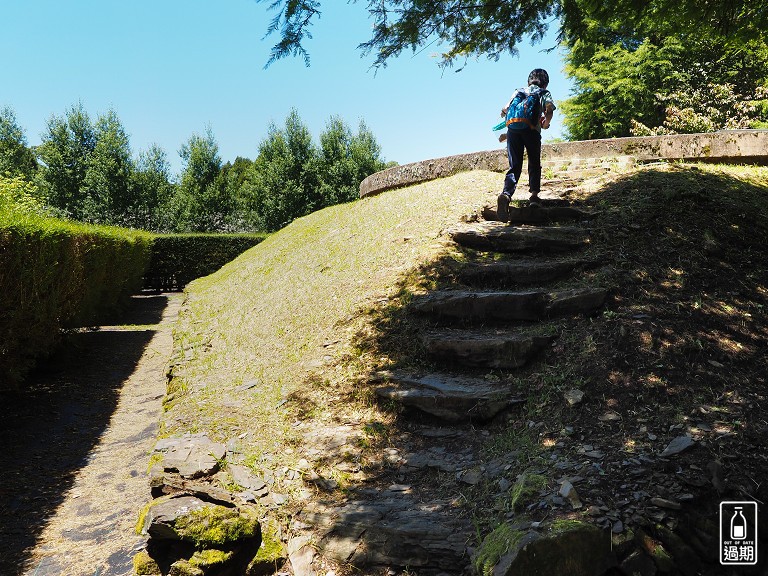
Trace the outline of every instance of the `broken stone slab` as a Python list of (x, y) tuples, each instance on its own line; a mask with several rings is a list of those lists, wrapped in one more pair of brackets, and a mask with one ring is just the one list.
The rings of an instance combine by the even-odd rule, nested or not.
[(414, 309), (419, 313), (431, 316), (436, 319), (451, 322), (478, 323), (514, 321), (535, 321), (558, 316), (591, 312), (603, 305), (607, 294), (607, 289), (588, 287), (548, 292), (540, 290), (487, 292), (451, 291), (438, 291), (428, 294), (414, 304)]
[(311, 536), (298, 536), (291, 539), (288, 543), (288, 557), (295, 576), (315, 576), (316, 573), (312, 566), (315, 554), (315, 551), (311, 544)]
[(589, 233), (582, 228), (569, 226), (532, 227), (512, 226), (499, 222), (478, 222), (450, 229), (448, 233), (455, 242), (466, 247), (484, 251), (507, 252), (557, 252), (570, 251), (585, 247), (589, 244)]
[(161, 467), (166, 471), (174, 471), (184, 478), (197, 478), (213, 474), (218, 471), (220, 462), (226, 457), (226, 445), (212, 441), (205, 435), (191, 435), (178, 438), (168, 438), (158, 441), (155, 447), (155, 452), (162, 455)]
[(447, 502), (421, 503), (406, 495), (399, 495), (397, 499), (367, 502), (351, 502), (337, 507), (321, 508), (302, 513), (303, 521), (313, 525), (319, 530), (318, 548), (326, 555), (337, 561), (361, 568), (373, 566), (392, 566), (455, 571), (465, 565), (466, 547), (472, 536), (472, 526), (467, 520), (459, 517)]
[(246, 466), (231, 464), (227, 466), (227, 470), (234, 483), (258, 497), (264, 496), (270, 491), (263, 479), (257, 476)]
[(695, 445), (696, 443), (690, 436), (684, 435), (677, 437), (671, 441), (660, 455), (660, 457), (667, 457), (681, 453)]
[[(513, 223), (536, 224), (571, 221), (579, 221), (593, 218), (596, 214), (572, 207), (568, 206), (549, 205), (549, 203), (543, 203), (539, 205), (517, 206), (509, 206), (508, 211), (509, 215), (508, 222)], [(496, 206), (486, 205), (481, 212), (484, 219), (491, 221), (499, 221), (496, 209)]]
[(420, 377), (398, 372), (388, 372), (382, 376), (391, 384), (377, 389), (376, 393), (381, 398), (398, 400), (408, 407), (415, 408), (449, 422), (456, 423), (471, 420), (488, 421), (509, 404), (522, 401), (520, 398), (514, 398), (508, 385), (493, 383), (477, 378), (432, 374)]
[(231, 506), (234, 506), (234, 499), (232, 494), (226, 490), (204, 482), (197, 482), (183, 479), (174, 473), (167, 473), (154, 473), (150, 479), (150, 487), (151, 493), (154, 498), (158, 498), (165, 495), (181, 495), (183, 494), (195, 497), (205, 501)]
[(434, 359), (472, 367), (507, 368), (517, 368), (526, 364), (532, 357), (551, 343), (554, 339), (555, 335), (543, 335), (527, 334), (523, 332), (483, 331), (454, 331), (430, 332), (422, 336), (422, 341), (429, 356)]
[(600, 576), (617, 563), (611, 548), (611, 534), (589, 524), (575, 520), (555, 521), (542, 532), (519, 529), (503, 524), (486, 537), (475, 555), (474, 562), (476, 573), (491, 573), (497, 576), (511, 576), (521, 574), (566, 574), (576, 576)]
[(468, 264), (459, 271), (458, 276), (459, 280), (465, 284), (472, 286), (508, 286), (536, 284), (540, 285), (572, 275), (575, 271), (590, 268), (598, 265), (597, 261), (582, 259), (572, 259), (570, 260), (540, 261), (520, 261), (477, 263)]

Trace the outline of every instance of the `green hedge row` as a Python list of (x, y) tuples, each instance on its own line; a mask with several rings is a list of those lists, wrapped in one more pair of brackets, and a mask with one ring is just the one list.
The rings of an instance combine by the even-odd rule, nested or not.
[(263, 240), (267, 236), (263, 234), (170, 234), (154, 236), (151, 259), (144, 283), (145, 288), (163, 290), (179, 290), (196, 278), (211, 274), (228, 262)]
[(0, 389), (15, 389), (37, 359), (49, 353), (60, 339), (61, 328), (91, 325), (118, 311), (131, 294), (141, 290), (142, 278), (149, 263), (152, 238), (151, 234), (116, 228), (82, 225), (0, 207)]

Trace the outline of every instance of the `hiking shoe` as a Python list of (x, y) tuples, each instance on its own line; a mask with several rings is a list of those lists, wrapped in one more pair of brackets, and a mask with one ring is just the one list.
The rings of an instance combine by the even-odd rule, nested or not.
[(509, 206), (511, 198), (510, 196), (503, 192), (498, 196), (497, 207), (497, 219), (502, 222), (508, 222), (509, 218)]
[(532, 194), (529, 199), (529, 205), (532, 206), (540, 207), (541, 206), (540, 201), (541, 201), (538, 195), (539, 194)]

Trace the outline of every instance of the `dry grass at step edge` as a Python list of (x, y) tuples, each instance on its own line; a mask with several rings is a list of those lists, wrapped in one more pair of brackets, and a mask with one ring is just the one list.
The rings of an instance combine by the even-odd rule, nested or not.
[(188, 297), (175, 333), (174, 377), (169, 387), (162, 436), (204, 431), (218, 441), (236, 440), (246, 462), (258, 470), (293, 466), (304, 455), (290, 448), (300, 440), (293, 424), (299, 419), (319, 425), (352, 422), (376, 434), (380, 426), (364, 427), (367, 422), (385, 423), (390, 417), (379, 412), (363, 379), (371, 367), (386, 365), (386, 361), (355, 348), (352, 340), (365, 325), (369, 310), (400, 298), (397, 291), (411, 271), (453, 249), (442, 232), (496, 197), (504, 175), (486, 172), (472, 172), (383, 194), (319, 211), (292, 223), (211, 276), (195, 281), (187, 289)]

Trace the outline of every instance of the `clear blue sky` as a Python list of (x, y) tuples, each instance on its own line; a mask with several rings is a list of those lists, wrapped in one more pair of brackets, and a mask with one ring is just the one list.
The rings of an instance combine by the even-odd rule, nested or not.
[[(370, 67), (373, 57), (362, 57), (356, 46), (369, 39), (371, 24), (364, 0), (353, 5), (341, 0), (324, 0), (322, 16), (311, 29), (314, 38), (304, 43), (312, 56), (309, 69), (300, 58), (281, 60), (264, 70), (275, 35), (264, 38), (272, 13), (254, 0), (30, 0), (19, 1), (3, 0), (0, 24), (0, 52), (2, 56), (0, 107), (11, 106), (31, 145), (39, 144), (48, 118), (81, 101), (92, 118), (113, 108), (129, 135), (134, 154), (156, 142), (166, 151), (174, 172), (180, 170), (179, 147), (194, 133), (203, 133), (210, 124), (225, 162), (239, 156), (254, 158), (272, 120), (280, 126), (292, 107), (297, 108), (316, 139), (331, 115), (339, 115), (354, 129), (363, 118), (380, 143), (385, 159), (403, 163), (500, 147), (491, 128), (498, 120), (498, 111), (534, 66), (547, 68), (554, 100), (567, 98), (572, 88), (562, 73), (561, 54), (556, 50), (547, 54), (542, 49), (554, 46), (556, 22), (546, 42), (533, 47), (527, 42), (520, 46), (520, 58), (507, 56), (498, 61), (470, 60), (462, 72), (443, 71), (437, 66), (439, 46), (428, 47), (416, 55), (406, 53), (375, 73)], [(552, 128), (543, 134), (546, 139), (562, 136), (561, 116), (556, 113)]]

